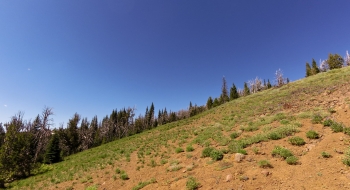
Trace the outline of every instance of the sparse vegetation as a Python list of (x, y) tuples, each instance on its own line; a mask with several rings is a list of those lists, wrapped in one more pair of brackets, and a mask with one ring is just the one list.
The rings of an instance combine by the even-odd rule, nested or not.
[(292, 152), (289, 150), (285, 148), (279, 146), (275, 146), (275, 147), (272, 152), (272, 156), (279, 156), (285, 159), (289, 157), (293, 156)]
[(204, 157), (210, 157), (211, 153), (214, 149), (215, 148), (210, 147), (206, 147), (202, 152), (202, 157), (206, 158)]
[(222, 151), (214, 149), (214, 151), (213, 149), (210, 153), (210, 157), (213, 158), (211, 159), (215, 161), (222, 160), (224, 155), (223, 155)]
[(175, 152), (178, 153), (184, 152), (183, 148), (179, 147), (175, 149)]
[(200, 187), (200, 183), (198, 182), (197, 182), (196, 178), (195, 178), (191, 176), (190, 176), (187, 181), (186, 184), (186, 188), (189, 190), (195, 190), (199, 188)]
[(315, 131), (313, 130), (309, 130), (306, 134), (307, 138), (312, 139), (318, 139), (319, 138), (319, 134)]
[(288, 140), (292, 145), (301, 146), (305, 144), (305, 142), (303, 138), (296, 136), (294, 137), (289, 138), (289, 140)]
[(330, 158), (331, 156), (331, 154), (327, 152), (323, 151), (321, 154), (322, 157), (325, 158)]
[(259, 167), (264, 168), (272, 168), (273, 167), (268, 160), (260, 160), (258, 163)]
[(296, 165), (297, 164), (299, 159), (295, 156), (290, 156), (286, 158), (286, 162), (290, 165)]
[(186, 148), (187, 153), (188, 152), (190, 152), (194, 151), (194, 149), (192, 145), (188, 145)]

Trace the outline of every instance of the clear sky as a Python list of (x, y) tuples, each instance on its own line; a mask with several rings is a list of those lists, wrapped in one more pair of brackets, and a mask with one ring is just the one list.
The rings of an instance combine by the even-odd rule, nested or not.
[(234, 83), (241, 89), (244, 82), (257, 77), (273, 80), (275, 71), (280, 68), (291, 81), (305, 77), (305, 64), (315, 58), (318, 63), (320, 59), (326, 59), (329, 53), (338, 53), (343, 56), (350, 47), (350, 0), (265, 0), (231, 0), (227, 1), (185, 0), (73, 0), (33, 0), (29, 1), (17, 0), (0, 0), (0, 122), (6, 122), (19, 111), (25, 111), (25, 119), (33, 119), (45, 106), (52, 107), (55, 114), (53, 117), (56, 128), (61, 123), (67, 123), (68, 119), (76, 112), (89, 119), (96, 115), (101, 119), (113, 110), (129, 106), (137, 108), (137, 114), (144, 114), (146, 107), (154, 102), (156, 111), (165, 107), (169, 110), (176, 111), (188, 107), (190, 100), (193, 104), (204, 105), (209, 96), (218, 97), (221, 90), (222, 77), (225, 76), (229, 87)]

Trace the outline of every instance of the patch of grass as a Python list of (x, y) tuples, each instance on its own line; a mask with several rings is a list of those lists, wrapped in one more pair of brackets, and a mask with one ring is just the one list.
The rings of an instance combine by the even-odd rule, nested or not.
[(334, 122), (330, 119), (326, 119), (325, 121), (324, 119), (323, 125), (326, 126), (331, 126), (333, 123)]
[(157, 179), (153, 178), (151, 180), (143, 182), (139, 182), (137, 186), (133, 187), (132, 190), (139, 190), (148, 185), (156, 182), (156, 180)]
[(286, 158), (286, 162), (290, 165), (296, 165), (297, 164), (299, 159), (295, 156), (290, 156)]
[(211, 151), (210, 156), (212, 159), (213, 160), (215, 161), (222, 160), (224, 155), (223, 154), (220, 150), (217, 150), (215, 149)]
[(232, 167), (234, 165), (230, 162), (228, 162), (222, 161), (221, 163), (220, 161), (216, 170), (221, 171)]
[(233, 139), (234, 139), (239, 137), (241, 133), (237, 132), (234, 132), (230, 134), (230, 138)]
[(163, 165), (165, 164), (169, 162), (167, 161), (169, 160), (163, 159), (159, 162)]
[(312, 116), (312, 118), (311, 122), (314, 124), (321, 124), (323, 119), (323, 118), (320, 114), (316, 114)]
[(296, 136), (294, 137), (292, 137), (288, 139), (289, 143), (293, 144), (291, 145), (301, 146), (305, 144), (305, 142), (303, 138)]
[(268, 160), (260, 160), (258, 163), (259, 167), (264, 168), (273, 168), (273, 167)]
[(186, 188), (189, 190), (195, 190), (199, 188), (200, 187), (200, 183), (198, 182), (197, 182), (196, 178), (195, 178), (191, 176), (190, 176), (187, 181), (186, 184)]
[(176, 153), (179, 153), (184, 152), (183, 148), (179, 147), (178, 146), (175, 150)]
[(272, 140), (278, 140), (282, 138), (282, 135), (281, 134), (276, 132), (273, 132), (269, 134), (268, 138)]
[(344, 158), (342, 160), (343, 164), (348, 165), (346, 166), (350, 166), (350, 148), (347, 148), (349, 149), (345, 151)]
[(279, 156), (285, 159), (289, 157), (293, 156), (292, 152), (289, 150), (280, 146), (275, 146), (275, 147), (272, 152), (272, 156)]
[(338, 123), (333, 121), (333, 122), (330, 127), (331, 128), (333, 132), (338, 133), (339, 132), (343, 132), (343, 130), (345, 126), (342, 125), (344, 124)]
[(290, 124), (290, 121), (286, 119), (283, 119), (279, 122), (284, 125)]
[(206, 157), (210, 157), (211, 152), (215, 149), (211, 147), (205, 147), (207, 148), (203, 149), (202, 153), (202, 157), (205, 158)]
[(187, 153), (188, 152), (190, 152), (194, 151), (194, 149), (192, 145), (188, 145), (186, 148)]
[(129, 177), (125, 171), (122, 171), (120, 175), (120, 178), (123, 180), (128, 180), (129, 178)]
[(316, 131), (312, 130), (308, 130), (310, 131), (306, 132), (306, 137), (310, 139), (318, 139), (319, 137), (319, 135)]
[(157, 165), (156, 161), (153, 159), (152, 158), (149, 165), (152, 167), (156, 167)]
[(324, 158), (330, 158), (331, 156), (331, 154), (327, 152), (325, 152), (325, 151), (321, 153), (321, 156)]
[(239, 128), (243, 131), (251, 132), (254, 131), (259, 130), (259, 127), (255, 125), (250, 125), (246, 127), (243, 127)]
[(97, 185), (93, 185), (88, 187), (87, 186), (86, 190), (97, 190), (98, 188), (98, 186)]

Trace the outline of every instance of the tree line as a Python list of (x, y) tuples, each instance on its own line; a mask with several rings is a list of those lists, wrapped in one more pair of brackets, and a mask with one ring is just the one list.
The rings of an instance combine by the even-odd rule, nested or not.
[(328, 56), (328, 59), (324, 60), (320, 60), (320, 64), (318, 67), (316, 62), (313, 58), (311, 66), (310, 65), (307, 61), (306, 64), (306, 73), (305, 77), (309, 77), (310, 76), (315, 75), (321, 72), (326, 72), (329, 70), (337, 69), (340, 68), (348, 66), (350, 66), (350, 56), (347, 50), (345, 55), (344, 58), (338, 54), (334, 54), (330, 53)]

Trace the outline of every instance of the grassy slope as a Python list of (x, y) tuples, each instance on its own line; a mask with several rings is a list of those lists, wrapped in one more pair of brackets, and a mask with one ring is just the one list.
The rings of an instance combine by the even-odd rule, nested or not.
[[(124, 189), (130, 189), (137, 186), (141, 182), (150, 182), (143, 185), (150, 188), (170, 189), (185, 188), (186, 179), (191, 175), (198, 179), (204, 189), (210, 188), (212, 182), (206, 179), (211, 174), (224, 169), (230, 174), (230, 169), (241, 170), (244, 165), (233, 164), (231, 156), (243, 143), (243, 148), (248, 151), (248, 155), (259, 152), (257, 146), (261, 141), (273, 143), (269, 136), (272, 131), (286, 130), (293, 134), (297, 131), (305, 131), (303, 123), (311, 119), (314, 114), (319, 114), (323, 117), (332, 116), (328, 108), (334, 105), (327, 100), (343, 98), (339, 89), (346, 89), (350, 80), (350, 67), (347, 67), (299, 80), (281, 87), (268, 90), (235, 100), (188, 119), (168, 124), (146, 132), (116, 141), (70, 156), (63, 162), (41, 168), (42, 173), (32, 177), (12, 183), (11, 186), (16, 189), (45, 189), (49, 188), (68, 189), (84, 189), (88, 186), (92, 189), (103, 186), (105, 181), (109, 183), (104, 188), (109, 189), (117, 188)], [(198, 159), (201, 155), (201, 151), (208, 146), (214, 147), (229, 153), (224, 155), (224, 160), (216, 163), (209, 159)], [(168, 168), (173, 164), (184, 168), (193, 161), (195, 167), (187, 170), (191, 172)], [(114, 171), (118, 168), (123, 169), (129, 176), (130, 180), (121, 180), (119, 174)], [(196, 149), (192, 152), (176, 153), (175, 149), (179, 147), (185, 150), (190, 144)], [(243, 181), (241, 177), (250, 173), (248, 172), (232, 172), (237, 178), (238, 182)], [(235, 132), (242, 133), (236, 140), (232, 140), (229, 135)], [(350, 100), (345, 97), (345, 102), (350, 106)], [(278, 170), (277, 163), (276, 166), (274, 170)]]

